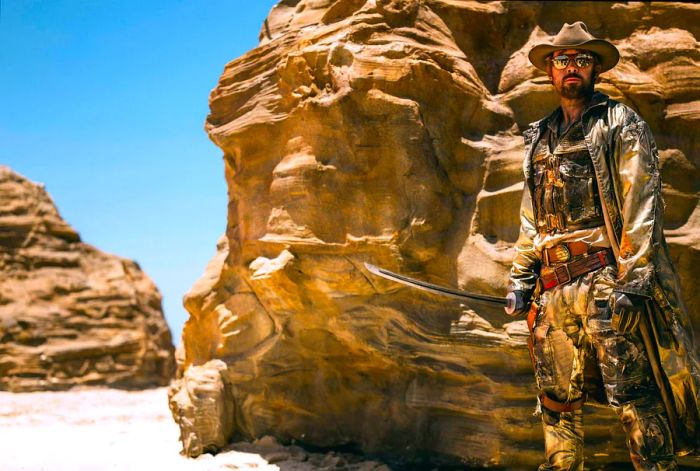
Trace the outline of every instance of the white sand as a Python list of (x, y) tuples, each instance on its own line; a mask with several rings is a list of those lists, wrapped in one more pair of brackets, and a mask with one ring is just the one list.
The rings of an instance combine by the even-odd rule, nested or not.
[(179, 430), (170, 415), (167, 403), (167, 387), (145, 391), (131, 392), (108, 389), (85, 389), (66, 392), (16, 393), (0, 392), (0, 471), (97, 471), (108, 470), (131, 471), (195, 471), (214, 470), (301, 471), (329, 469), (363, 471), (389, 471), (388, 467), (380, 463), (341, 453), (309, 453), (296, 446), (282, 446), (269, 436), (252, 443), (239, 443), (216, 455), (205, 454), (196, 459), (189, 459), (180, 455)]
[(17, 393), (0, 393), (0, 471), (32, 470), (62, 471), (137, 470), (220, 470), (255, 469), (260, 471), (279, 470), (278, 466), (270, 464), (258, 454), (229, 451), (216, 456), (204, 455), (197, 459), (187, 459), (179, 454), (178, 429), (171, 417), (167, 404), (167, 388), (160, 388), (146, 391), (132, 392), (104, 389), (81, 390), (66, 392)]

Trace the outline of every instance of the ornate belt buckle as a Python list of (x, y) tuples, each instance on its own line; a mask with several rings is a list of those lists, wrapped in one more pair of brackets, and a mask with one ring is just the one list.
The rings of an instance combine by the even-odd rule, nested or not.
[(571, 253), (569, 249), (566, 244), (561, 244), (554, 247), (554, 253), (558, 262), (568, 262), (571, 258)]

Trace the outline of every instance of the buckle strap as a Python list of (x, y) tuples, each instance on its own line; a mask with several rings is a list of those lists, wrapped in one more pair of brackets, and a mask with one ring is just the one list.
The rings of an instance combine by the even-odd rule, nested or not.
[(557, 284), (563, 284), (567, 283), (573, 279), (569, 266), (571, 264), (563, 264), (563, 265), (556, 267), (553, 272)]
[(556, 401), (550, 398), (546, 394), (542, 393), (539, 396), (540, 403), (546, 408), (551, 411), (560, 413), (563, 412), (572, 412), (582, 408), (586, 400), (586, 396), (585, 394), (579, 399), (575, 401), (571, 402), (562, 402)]

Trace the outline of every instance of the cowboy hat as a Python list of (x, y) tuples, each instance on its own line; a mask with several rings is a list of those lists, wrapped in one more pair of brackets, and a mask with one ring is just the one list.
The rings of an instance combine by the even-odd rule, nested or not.
[(572, 24), (565, 23), (564, 25), (551, 43), (543, 43), (535, 45), (529, 52), (528, 57), (531, 63), (537, 68), (546, 72), (547, 70), (547, 64), (546, 59), (553, 51), (568, 49), (580, 49), (589, 51), (595, 53), (598, 57), (602, 72), (609, 70), (615, 66), (619, 60), (619, 51), (613, 44), (608, 41), (596, 38), (588, 32), (587, 26), (580, 20)]

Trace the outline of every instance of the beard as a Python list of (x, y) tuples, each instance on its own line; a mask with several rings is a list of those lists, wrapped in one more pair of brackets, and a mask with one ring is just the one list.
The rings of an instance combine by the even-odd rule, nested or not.
[(592, 74), (590, 82), (586, 83), (582, 82), (567, 83), (563, 80), (559, 93), (564, 97), (570, 99), (588, 99), (594, 94), (595, 74)]

